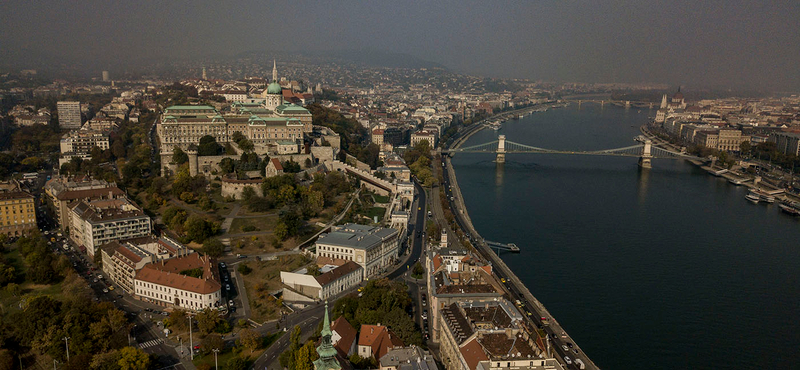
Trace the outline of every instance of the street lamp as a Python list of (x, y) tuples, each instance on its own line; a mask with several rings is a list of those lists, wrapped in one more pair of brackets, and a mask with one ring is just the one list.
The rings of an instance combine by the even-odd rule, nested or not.
[(217, 353), (218, 355), (219, 349), (215, 348), (211, 350), (214, 352), (215, 360), (215, 370), (218, 370)]
[(68, 339), (69, 341), (70, 337), (64, 337), (62, 338), (65, 342), (66, 348), (67, 360), (69, 363), (70, 355), (69, 357), (69, 352)]
[(191, 314), (186, 313), (189, 320), (190, 326), (190, 332), (189, 330), (190, 338), (190, 354), (191, 360), (193, 360), (193, 356), (194, 350), (192, 332), (192, 318)]

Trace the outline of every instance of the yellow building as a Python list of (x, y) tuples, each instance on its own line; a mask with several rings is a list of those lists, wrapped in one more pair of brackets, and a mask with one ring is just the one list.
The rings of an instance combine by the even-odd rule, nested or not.
[(9, 192), (4, 192), (0, 193), (0, 233), (13, 237), (20, 236), (37, 227), (35, 208), (34, 201), (34, 196), (28, 193), (20, 191), (13, 191)]

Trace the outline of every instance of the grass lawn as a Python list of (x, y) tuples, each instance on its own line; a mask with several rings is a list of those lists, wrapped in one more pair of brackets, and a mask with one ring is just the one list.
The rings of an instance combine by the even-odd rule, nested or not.
[[(273, 216), (267, 216), (255, 218), (238, 218), (234, 219), (228, 232), (229, 234), (233, 234), (252, 231), (269, 231), (273, 230), (278, 221), (278, 215)], [(243, 230), (248, 227), (256, 229), (253, 230)]]
[(249, 261), (248, 265), (253, 271), (247, 275), (243, 275), (243, 280), (251, 308), (251, 319), (257, 322), (264, 322), (279, 317), (280, 313), (280, 308), (279, 303), (269, 294), (281, 288), (280, 275), (280, 271), (294, 271), (306, 265), (312, 261), (308, 258), (300, 254), (296, 255), (279, 256), (276, 260), (270, 261)]
[(386, 208), (378, 207), (371, 207), (365, 216), (369, 217), (372, 220), (374, 220), (374, 217), (377, 216), (379, 222), (382, 220), (385, 214), (386, 210)]
[(231, 251), (235, 253), (248, 255), (270, 253), (285, 250), (287, 250), (285, 242), (282, 249), (277, 249), (272, 246), (272, 242), (275, 236), (269, 235), (255, 235), (253, 236), (240, 237), (231, 240)]
[(375, 194), (373, 196), (376, 203), (389, 203), (389, 199), (390, 200), (388, 196), (386, 196)]
[[(229, 360), (234, 357), (239, 356), (245, 359), (249, 367), (259, 356), (273, 343), (285, 333), (282, 331), (278, 331), (262, 337), (262, 345), (254, 351), (247, 349), (243, 349), (238, 355), (231, 349), (218, 353), (217, 357), (217, 361), (220, 365), (220, 369), (225, 369)], [(203, 356), (196, 355), (193, 364), (196, 366), (203, 364), (207, 364), (213, 369), (215, 365), (215, 360), (213, 352)]]
[[(61, 283), (50, 285), (41, 285), (28, 282), (20, 283), (21, 295), (44, 296), (46, 295), (58, 300), (61, 300)], [(0, 313), (4, 316), (15, 312), (20, 311), (19, 305), (20, 297), (16, 297), (6, 289), (0, 289), (0, 302), (1, 308)], [(27, 269), (21, 255), (16, 247), (6, 251), (3, 255), (6, 262), (14, 267), (18, 275), (24, 275)]]

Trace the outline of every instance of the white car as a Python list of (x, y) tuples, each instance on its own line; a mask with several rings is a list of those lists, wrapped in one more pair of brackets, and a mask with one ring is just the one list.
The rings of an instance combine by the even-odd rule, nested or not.
[(562, 345), (562, 349), (566, 352), (569, 352), (569, 349), (567, 345)]
[(564, 356), (564, 360), (567, 365), (571, 365), (572, 363), (572, 361), (570, 357), (568, 356)]
[(108, 293), (109, 292), (107, 288), (103, 288), (103, 293)]

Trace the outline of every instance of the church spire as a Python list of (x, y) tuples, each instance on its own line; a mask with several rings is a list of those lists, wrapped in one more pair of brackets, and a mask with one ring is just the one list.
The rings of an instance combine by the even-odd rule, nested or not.
[(273, 63), (272, 78), (273, 82), (277, 82), (277, 74), (276, 61), (274, 58)]
[(330, 322), (328, 312), (328, 305), (326, 300), (325, 305), (325, 315), (323, 321), (323, 328), (321, 332), (321, 343), (317, 348), (317, 352), (319, 356), (317, 360), (313, 362), (315, 370), (341, 370), (341, 366), (336, 358), (337, 351), (333, 346), (331, 342), (332, 332), (330, 328)]

